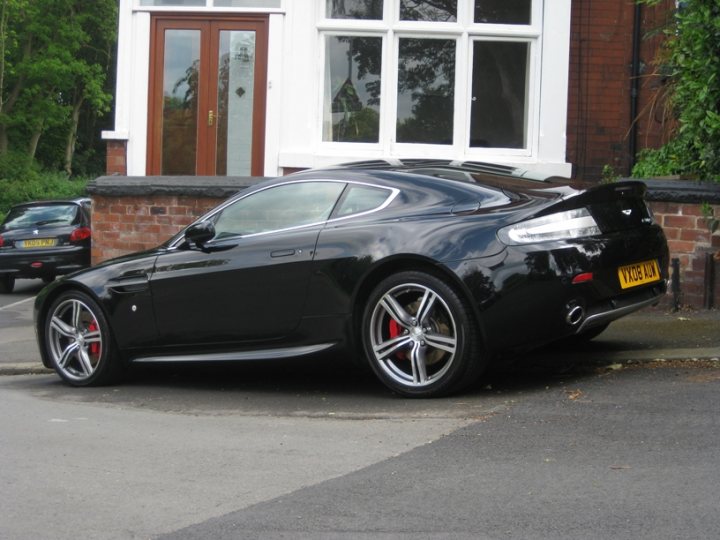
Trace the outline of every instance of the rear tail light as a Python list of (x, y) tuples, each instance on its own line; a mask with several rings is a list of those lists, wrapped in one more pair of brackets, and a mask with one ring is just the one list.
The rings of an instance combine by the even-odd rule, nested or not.
[(69, 240), (72, 243), (77, 243), (87, 239), (91, 237), (91, 229), (87, 227), (81, 227), (74, 230), (71, 234)]
[(4, 243), (4, 239), (1, 234), (0, 237), (0, 247), (3, 247)]
[(582, 238), (601, 234), (601, 230), (594, 219), (586, 208), (580, 208), (548, 215), (522, 222), (500, 229), (498, 233), (501, 240), (506, 244), (515, 245), (566, 239)]

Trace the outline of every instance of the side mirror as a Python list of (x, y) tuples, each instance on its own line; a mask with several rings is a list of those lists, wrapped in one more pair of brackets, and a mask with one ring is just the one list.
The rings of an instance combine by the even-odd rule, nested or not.
[(215, 237), (215, 229), (213, 224), (209, 220), (191, 225), (185, 230), (184, 237), (187, 242), (202, 248), (203, 244)]

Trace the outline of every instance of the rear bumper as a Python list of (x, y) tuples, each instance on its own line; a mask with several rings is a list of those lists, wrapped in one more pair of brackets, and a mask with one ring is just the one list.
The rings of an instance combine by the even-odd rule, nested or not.
[(624, 316), (644, 308), (658, 304), (665, 293), (667, 289), (667, 281), (663, 280), (662, 282), (638, 292), (637, 294), (629, 295), (625, 298), (615, 298), (607, 301), (605, 305), (598, 305), (595, 307), (596, 311), (587, 315), (580, 319), (575, 333), (579, 334), (591, 328), (607, 324)]
[(0, 252), (0, 275), (11, 275), (17, 278), (41, 278), (67, 274), (90, 266), (90, 249), (82, 246), (71, 246), (46, 250), (21, 251), (17, 250), (4, 253)]

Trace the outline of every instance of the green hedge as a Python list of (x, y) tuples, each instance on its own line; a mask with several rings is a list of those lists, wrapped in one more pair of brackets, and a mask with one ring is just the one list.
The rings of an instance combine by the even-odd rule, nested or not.
[(64, 199), (85, 196), (87, 183), (91, 178), (70, 178), (63, 172), (48, 172), (40, 170), (35, 164), (28, 165), (24, 158), (11, 154), (0, 157), (0, 222), (3, 219), (12, 205), (33, 200)]

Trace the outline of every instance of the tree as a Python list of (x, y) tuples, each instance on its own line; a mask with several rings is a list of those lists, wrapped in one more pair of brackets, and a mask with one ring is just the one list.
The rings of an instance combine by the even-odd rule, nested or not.
[(79, 120), (82, 113), (101, 114), (109, 110), (111, 95), (103, 89), (111, 59), (110, 53), (116, 38), (117, 5), (115, 0), (97, 0), (90, 2), (83, 0), (0, 0), (0, 156), (11, 151), (24, 153), (30, 163), (35, 157), (39, 140), (49, 130), (61, 130), (65, 135), (64, 169), (70, 174)]
[[(641, 153), (639, 161), (633, 170), (634, 176), (645, 176), (678, 174), (720, 181), (720, 3), (716, 0), (684, 0), (676, 11), (672, 23), (665, 30), (666, 40), (657, 63), (663, 76), (669, 76), (670, 105), (677, 125), (673, 138), (664, 146), (656, 150), (646, 150)], [(654, 4), (659, 0), (637, 0), (643, 3)]]

